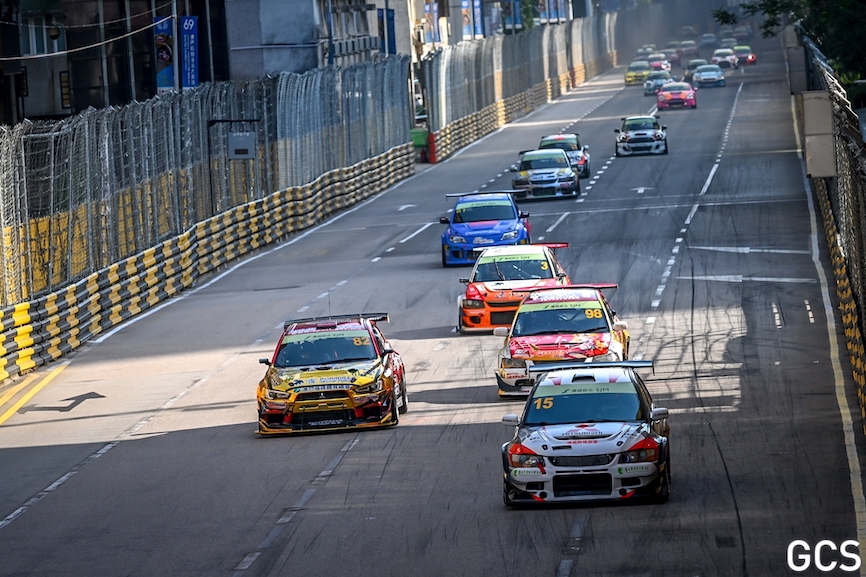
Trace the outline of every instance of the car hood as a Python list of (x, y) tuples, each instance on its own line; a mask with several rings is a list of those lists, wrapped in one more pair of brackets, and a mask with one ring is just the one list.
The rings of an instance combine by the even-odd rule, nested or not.
[(520, 427), (517, 436), (520, 443), (536, 453), (548, 456), (593, 455), (608, 453), (613, 454), (624, 452), (651, 434), (648, 424), (644, 422), (603, 422), (599, 423), (576, 423), (572, 424)]
[(611, 334), (607, 332), (589, 333), (542, 335), (510, 338), (508, 344), (511, 357), (540, 361), (566, 360), (576, 358), (582, 358), (607, 353), (611, 343)]
[(544, 169), (538, 169), (524, 170), (519, 172), (519, 175), (525, 178), (529, 178), (531, 176), (540, 176), (555, 177), (564, 176), (569, 173), (569, 168), (546, 168)]
[(465, 235), (473, 236), (474, 235), (496, 233), (504, 233), (515, 229), (517, 223), (513, 220), (503, 220), (499, 221), (480, 221), (468, 223), (453, 223), (450, 228), (452, 234)]
[(334, 363), (326, 365), (317, 365), (309, 367), (295, 367), (283, 368), (271, 367), (268, 375), (271, 388), (277, 390), (286, 391), (293, 389), (296, 394), (304, 389), (315, 390), (338, 389), (345, 389), (370, 383), (381, 377), (384, 369), (379, 359), (365, 361)]
[(475, 287), (483, 293), (496, 294), (505, 292), (510, 294), (512, 291), (520, 289), (530, 289), (539, 287), (556, 286), (556, 279), (551, 278), (545, 279), (517, 280), (482, 282), (473, 283)]

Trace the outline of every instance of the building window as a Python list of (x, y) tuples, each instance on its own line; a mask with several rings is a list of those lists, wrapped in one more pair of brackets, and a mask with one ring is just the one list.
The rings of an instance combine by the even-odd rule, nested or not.
[(62, 25), (55, 22), (53, 18), (40, 16), (22, 16), (20, 31), (21, 51), (22, 55), (33, 55), (59, 52), (66, 49), (65, 38), (65, 32)]

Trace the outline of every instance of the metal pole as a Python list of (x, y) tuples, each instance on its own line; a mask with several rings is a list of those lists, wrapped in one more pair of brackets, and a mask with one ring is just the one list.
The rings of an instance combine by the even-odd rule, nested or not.
[[(130, 92), (129, 97), (130, 102), (136, 99), (135, 69), (134, 65), (132, 39), (131, 35), (126, 39), (127, 57), (127, 64), (129, 75), (129, 88)], [(126, 14), (125, 19), (125, 31), (128, 35), (132, 29), (130, 19), (130, 4), (129, 0), (125, 0), (125, 10)]]
[(334, 64), (334, 59), (333, 50), (334, 52), (333, 37), (332, 14), (333, 13), (332, 6), (332, 0), (328, 0), (327, 29), (328, 27), (328, 65), (331, 66)]
[(388, 26), (389, 6), (389, 0), (385, 0), (384, 5), (384, 16), (383, 20), (384, 32), (384, 44), (385, 42), (384, 51), (386, 59), (390, 55), (389, 46), (389, 30)]
[(107, 61), (107, 47), (104, 43), (106, 39), (105, 35), (104, 18), (104, 5), (103, 0), (99, 0), (98, 5), (99, 31), (99, 40), (103, 43), (100, 47), (101, 61), (102, 83), (104, 106), (106, 107), (110, 106), (109, 85)]
[(178, 22), (177, 4), (176, 0), (172, 0), (172, 58), (173, 74), (174, 90), (178, 92), (180, 85), (179, 53)]

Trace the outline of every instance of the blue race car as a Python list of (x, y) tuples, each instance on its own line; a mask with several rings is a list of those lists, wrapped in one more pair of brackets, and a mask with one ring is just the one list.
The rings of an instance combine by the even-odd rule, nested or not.
[(473, 265), (481, 249), (489, 247), (530, 243), (530, 234), (529, 213), (519, 211), (510, 192), (485, 192), (450, 195), (459, 197), (451, 216), (439, 218), (441, 223), (449, 225), (442, 237), (442, 266)]

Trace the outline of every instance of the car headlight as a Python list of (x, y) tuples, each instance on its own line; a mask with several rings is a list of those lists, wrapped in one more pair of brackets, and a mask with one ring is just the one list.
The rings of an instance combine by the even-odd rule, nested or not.
[(651, 437), (647, 437), (626, 451), (620, 454), (619, 463), (654, 462), (658, 460), (658, 449), (659, 445), (657, 441)]
[(527, 185), (529, 181), (528, 180), (527, 178), (521, 178), (523, 177), (519, 178), (514, 178), (512, 181), (513, 186)]
[(558, 179), (559, 182), (569, 182), (575, 179), (573, 174), (568, 174), (566, 175), (560, 176)]
[(290, 393), (267, 388), (269, 389), (265, 389), (264, 396), (267, 400), (287, 399), (290, 397)]
[(629, 138), (627, 133), (620, 133), (620, 134), (618, 137), (618, 141), (621, 142), (627, 142)]
[(384, 379), (378, 379), (366, 385), (358, 386), (353, 388), (353, 392), (356, 394), (367, 394), (375, 392), (380, 391), (384, 388)]
[(451, 244), (464, 244), (467, 242), (465, 238), (461, 236), (457, 235), (449, 235), (448, 239)]
[(526, 364), (525, 360), (519, 359), (509, 358), (511, 357), (506, 357), (501, 359), (500, 367), (505, 369), (512, 368), (519, 368), (524, 369), (526, 368)]
[(654, 133), (654, 139), (658, 141), (662, 140), (663, 139), (663, 135), (661, 132), (658, 132)]
[(463, 299), (461, 303), (463, 308), (484, 308), (484, 302), (480, 300), (472, 299)]
[(519, 232), (516, 230), (512, 231), (510, 231), (503, 234), (501, 238), (501, 240), (510, 240), (518, 237)]
[(513, 468), (538, 468), (544, 471), (544, 460), (543, 456), (538, 455), (526, 447), (518, 443), (509, 445), (507, 451), (509, 464)]

